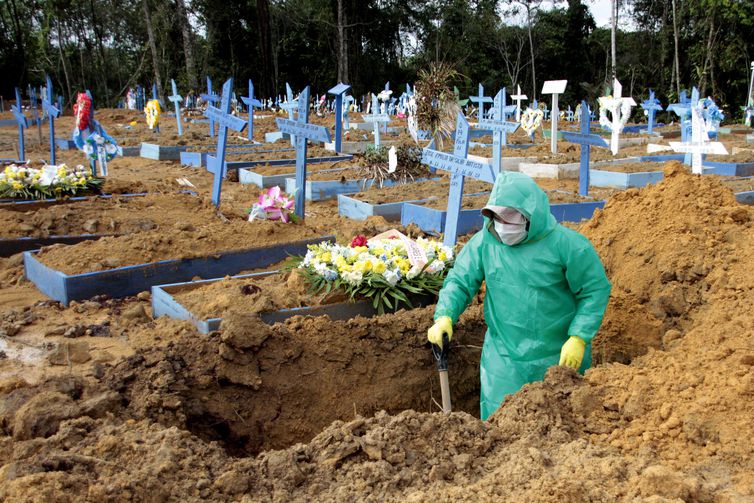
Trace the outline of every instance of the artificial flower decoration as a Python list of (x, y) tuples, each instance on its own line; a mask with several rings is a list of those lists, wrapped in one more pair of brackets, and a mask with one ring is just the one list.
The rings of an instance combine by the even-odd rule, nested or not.
[(105, 160), (109, 161), (117, 156), (118, 152), (117, 145), (111, 137), (101, 135), (95, 132), (89, 135), (86, 139), (82, 149), (89, 159), (95, 161), (99, 160), (101, 155), (103, 155)]
[(46, 165), (41, 168), (33, 168), (27, 165), (9, 165), (0, 174), (0, 198), (23, 199), (42, 199), (72, 196), (78, 193), (98, 189), (104, 180), (93, 177), (90, 170), (80, 165), (73, 169), (64, 164), (58, 165)]
[(348, 246), (327, 242), (309, 246), (305, 257), (299, 257), (297, 266), (309, 285), (312, 293), (340, 289), (355, 300), (365, 299), (370, 300), (379, 313), (405, 306), (412, 307), (411, 299), (437, 295), (454, 260), (454, 250), (438, 241), (421, 238), (414, 241), (397, 231), (389, 231), (368, 240), (363, 235), (355, 236)]
[(146, 117), (146, 121), (149, 129), (154, 129), (158, 127), (160, 118), (161, 110), (160, 105), (158, 100), (153, 99), (148, 101), (146, 105), (144, 110)]
[(270, 188), (259, 196), (258, 202), (249, 211), (249, 221), (253, 221), (256, 219), (262, 220), (281, 221), (285, 223), (295, 220), (294, 209), (295, 201), (283, 193), (279, 186), (275, 186)]
[(543, 110), (528, 108), (521, 114), (520, 121), (522, 129), (530, 136), (541, 126), (544, 116)]

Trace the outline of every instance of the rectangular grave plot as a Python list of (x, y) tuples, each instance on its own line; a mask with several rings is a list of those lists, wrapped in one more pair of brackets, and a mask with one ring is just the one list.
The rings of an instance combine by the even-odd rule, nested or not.
[(163, 261), (75, 275), (67, 275), (45, 265), (36, 258), (36, 252), (24, 252), (25, 275), (44, 294), (67, 305), (73, 300), (80, 300), (103, 294), (118, 298), (149, 290), (154, 285), (187, 281), (194, 277), (218, 277), (234, 274), (244, 270), (267, 267), (288, 257), (295, 254), (301, 255), (306, 253), (307, 245), (334, 239), (331, 235), (307, 240), (215, 254), (209, 257), (167, 260)]
[[(279, 159), (247, 161), (226, 161), (226, 170), (251, 168), (259, 166), (295, 166), (297, 160), (295, 159)], [(353, 157), (350, 155), (339, 155), (337, 156), (319, 157), (307, 158), (307, 164), (315, 164), (345, 161), (351, 160)], [(214, 173), (214, 167), (207, 163), (206, 167), (209, 173)]]
[(640, 188), (650, 184), (657, 183), (664, 178), (663, 172), (659, 171), (632, 173), (626, 173), (597, 169), (590, 169), (590, 176), (589, 181), (591, 186), (598, 187), (604, 187), (624, 189), (631, 188)]
[[(360, 180), (329, 181), (306, 181), (305, 196), (307, 201), (322, 201), (336, 198), (339, 194), (353, 194), (367, 190), (372, 187), (375, 183), (373, 179), (364, 179)], [(295, 178), (285, 178), (285, 191), (290, 194), (295, 194), (297, 188)], [(382, 183), (382, 187), (390, 187), (399, 185), (399, 182), (388, 180)], [(425, 178), (421, 178), (408, 183), (422, 182), (428, 180)]]
[(158, 144), (148, 143), (141, 143), (140, 154), (141, 157), (155, 160), (180, 160), (180, 153), (187, 150), (189, 146), (163, 146)]
[[(414, 223), (424, 232), (438, 236), (444, 231), (447, 212), (412, 203), (405, 203), (401, 217), (401, 225), (405, 226)], [(595, 202), (572, 203), (559, 203), (550, 205), (551, 212), (558, 222), (579, 222), (584, 219), (590, 219), (596, 209), (604, 207), (605, 201), (593, 201)], [(462, 235), (479, 230), (483, 224), (483, 218), (479, 209), (460, 210), (457, 235)]]
[[(288, 178), (295, 178), (295, 168), (294, 172), (275, 175), (265, 175), (251, 169), (241, 168), (239, 171), (239, 183), (251, 185), (255, 185), (261, 188), (267, 188), (275, 186), (279, 186), (284, 187)], [(347, 170), (349, 168), (334, 168), (320, 171), (318, 172), (335, 172)]]
[[(45, 207), (80, 202), (99, 198), (108, 199), (114, 196), (111, 194), (94, 194), (96, 195), (68, 197), (57, 199), (27, 200), (20, 200), (6, 199), (0, 200), (0, 208), (11, 210), (18, 210), (27, 211), (39, 209)], [(148, 193), (128, 193), (126, 194), (117, 194), (117, 197), (143, 197)]]
[(368, 203), (344, 194), (338, 194), (338, 207), (339, 215), (345, 217), (356, 220), (364, 220), (372, 216), (381, 216), (389, 221), (400, 221), (403, 205), (407, 203), (418, 203), (424, 200), (414, 200), (377, 204)]
[(523, 162), (519, 164), (519, 172), (526, 174), (533, 178), (575, 179), (579, 177), (579, 163), (554, 164), (546, 163), (527, 163)]
[(754, 176), (754, 162), (742, 163), (729, 163), (723, 162), (703, 161), (703, 174), (712, 174), (726, 176)]
[[(188, 309), (178, 302), (173, 295), (179, 292), (198, 287), (205, 284), (223, 280), (221, 278), (205, 280), (152, 286), (152, 304), (154, 317), (165, 316), (176, 319), (189, 321), (193, 323), (201, 333), (208, 333), (219, 330), (223, 318), (210, 318), (204, 319), (191, 313)], [(333, 320), (347, 320), (356, 316), (371, 317), (376, 316), (376, 311), (370, 302), (364, 301), (339, 303), (320, 306), (292, 308), (260, 313), (260, 318), (267, 324), (282, 322), (294, 316), (328, 316)], [(247, 278), (263, 276), (278, 273), (276, 271), (233, 276), (237, 278)]]

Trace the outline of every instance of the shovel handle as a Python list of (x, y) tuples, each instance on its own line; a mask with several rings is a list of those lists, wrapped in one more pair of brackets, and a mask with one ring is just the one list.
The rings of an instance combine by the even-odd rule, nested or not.
[(432, 343), (432, 351), (437, 365), (438, 371), (448, 371), (448, 364), (449, 342), (447, 333), (443, 333), (442, 340), (443, 344), (442, 347)]

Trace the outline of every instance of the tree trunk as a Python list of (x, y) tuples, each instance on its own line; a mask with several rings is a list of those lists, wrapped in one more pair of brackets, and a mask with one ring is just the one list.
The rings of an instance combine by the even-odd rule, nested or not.
[(531, 9), (527, 2), (527, 24), (529, 44), (530, 49), (531, 65), (532, 86), (533, 90), (532, 93), (533, 97), (532, 100), (536, 100), (537, 94), (536, 78), (535, 69), (535, 60), (532, 31)]
[(617, 56), (616, 37), (617, 29), (618, 7), (618, 0), (612, 0), (611, 17), (611, 74), (613, 82), (617, 77)]
[(259, 39), (261, 75), (260, 86), (260, 91), (262, 96), (271, 96), (274, 94), (273, 73), (273, 69), (272, 54), (270, 9), (269, 0), (257, 0), (258, 34)]
[(181, 26), (184, 53), (187, 76), (187, 82), (190, 90), (197, 91), (199, 87), (193, 50), (193, 34), (188, 19), (184, 0), (176, 0), (176, 6), (178, 21)]
[(338, 41), (338, 81), (344, 83), (348, 82), (348, 52), (347, 48), (346, 19), (346, 15), (343, 3), (343, 0), (337, 0), (337, 19)]
[(676, 90), (677, 96), (680, 96), (680, 81), (679, 48), (679, 34), (677, 21), (677, 17), (676, 0), (672, 0), (672, 15), (673, 19), (674, 39), (674, 64), (676, 79)]
[(158, 95), (161, 95), (162, 91), (162, 83), (159, 68), (159, 61), (154, 32), (151, 20), (151, 17), (149, 9), (148, 0), (142, 0), (145, 18), (145, 22), (147, 29), (148, 38), (152, 55), (154, 77), (157, 87)]
[[(56, 27), (58, 39), (58, 46), (59, 54), (64, 73), (68, 98), (65, 102), (70, 102), (67, 100), (73, 100), (70, 78), (69, 72), (66, 63), (66, 59), (62, 49), (63, 40), (60, 22), (61, 24), (60, 17), (56, 17)], [(50, 98), (53, 99), (52, 95)], [(61, 109), (61, 113), (63, 112)]]

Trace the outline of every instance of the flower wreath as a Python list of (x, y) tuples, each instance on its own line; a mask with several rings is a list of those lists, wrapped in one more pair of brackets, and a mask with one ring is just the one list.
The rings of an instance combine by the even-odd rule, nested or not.
[(528, 135), (532, 135), (541, 125), (544, 117), (544, 112), (539, 109), (534, 109), (528, 108), (521, 114), (520, 121), (521, 127)]
[(155, 129), (159, 124), (159, 122), (161, 111), (160, 105), (158, 100), (153, 99), (148, 101), (146, 105), (144, 110), (146, 117), (146, 121), (149, 129)]
[[(617, 110), (616, 100), (611, 96), (597, 98), (600, 107), (599, 124), (607, 129), (612, 131), (613, 121), (608, 118), (607, 113), (609, 110), (614, 117)], [(620, 117), (618, 129), (618, 132), (622, 131), (624, 127), (630, 118), (632, 105), (628, 99), (620, 99)]]
[(103, 136), (95, 132), (94, 132), (85, 139), (83, 150), (89, 159), (95, 161), (99, 160), (99, 154), (101, 150), (104, 150), (105, 156), (105, 160), (109, 161), (117, 156), (118, 152), (117, 145), (112, 138)]

